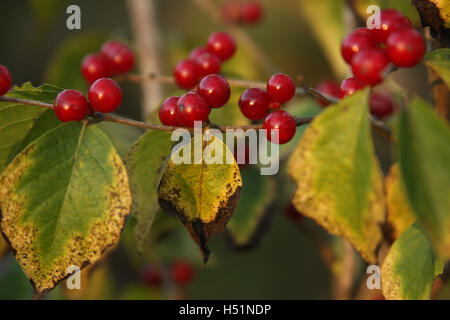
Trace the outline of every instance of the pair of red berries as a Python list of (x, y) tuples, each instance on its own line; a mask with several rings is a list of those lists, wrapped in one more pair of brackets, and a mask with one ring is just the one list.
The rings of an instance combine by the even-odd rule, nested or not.
[(164, 101), (159, 111), (159, 117), (162, 124), (169, 126), (178, 126), (193, 127), (195, 121), (200, 121), (203, 123), (207, 121), (212, 108), (219, 108), (225, 105), (229, 100), (231, 92), (230, 86), (224, 77), (216, 74), (212, 74), (203, 78), (200, 82), (196, 91), (191, 91), (180, 97), (170, 97)]
[(278, 130), (278, 144), (284, 144), (290, 141), (296, 133), (296, 122), (293, 116), (287, 112), (282, 110), (276, 110), (268, 114), (270, 109), (278, 109), (283, 104), (291, 100), (295, 95), (296, 87), (292, 78), (285, 74), (278, 73), (272, 76), (267, 83), (266, 90), (258, 88), (252, 88), (246, 89), (239, 99), (239, 107), (244, 116), (251, 120), (255, 121), (265, 118), (263, 124), (263, 129), (267, 129), (267, 137), (269, 141), (276, 142), (272, 134), (272, 130)]
[(55, 114), (62, 122), (77, 121), (83, 120), (87, 115), (93, 111), (104, 113), (109, 113), (115, 111), (121, 105), (123, 97), (122, 91), (119, 85), (113, 80), (109, 78), (102, 78), (97, 80), (90, 86), (88, 94), (89, 102), (81, 92), (72, 89), (64, 90), (58, 94), (54, 102), (54, 110)]
[[(178, 260), (173, 263), (170, 268), (170, 275), (173, 282), (179, 286), (185, 286), (189, 284), (193, 281), (195, 274), (195, 270), (191, 263), (187, 261), (183, 260)], [(150, 287), (161, 287), (163, 278), (161, 270), (147, 266), (144, 270), (142, 274), (143, 281)]]
[(183, 89), (189, 90), (196, 86), (202, 78), (203, 79), (207, 75), (220, 73), (222, 63), (232, 57), (236, 50), (236, 43), (232, 36), (223, 32), (217, 32), (209, 36), (206, 47), (198, 47), (191, 51), (189, 58), (181, 61), (175, 67), (173, 74), (176, 84)]
[(2, 96), (8, 92), (11, 87), (12, 83), (12, 78), (9, 71), (5, 66), (1, 65), (0, 66), (0, 96)]
[(417, 31), (413, 30), (410, 20), (399, 11), (392, 9), (381, 10), (380, 20), (381, 22), (379, 29), (371, 29), (363, 28), (357, 29), (344, 38), (341, 45), (341, 52), (344, 59), (351, 66), (354, 77), (364, 84), (374, 86), (380, 84), (383, 80), (392, 62), (396, 67), (403, 67), (408, 68), (417, 65), (423, 57), (425, 52), (425, 43), (421, 35)]
[[(339, 98), (343, 98), (346, 96), (351, 95), (357, 91), (365, 87), (360, 81), (353, 77), (345, 79), (340, 86), (335, 82), (330, 80), (320, 83), (317, 88), (318, 91), (332, 97)], [(395, 111), (394, 104), (390, 95), (386, 93), (374, 92), (371, 95), (369, 103), (370, 111), (373, 115), (380, 119), (383, 119), (389, 116)], [(321, 100), (318, 101), (325, 107), (328, 106), (328, 102)]]
[(258, 1), (246, 1), (242, 2), (231, 0), (232, 1), (225, 2), (222, 6), (222, 16), (225, 21), (232, 23), (251, 24), (255, 24), (259, 23), (262, 19), (264, 15), (264, 11), (261, 5)]
[(134, 52), (126, 45), (118, 41), (109, 41), (104, 43), (99, 53), (88, 54), (83, 60), (81, 64), (81, 72), (86, 81), (90, 84), (99, 79), (127, 73), (133, 69), (135, 62)]

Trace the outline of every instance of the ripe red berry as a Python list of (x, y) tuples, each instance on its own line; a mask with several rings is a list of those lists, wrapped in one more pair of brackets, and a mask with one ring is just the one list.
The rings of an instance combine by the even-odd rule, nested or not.
[(93, 109), (98, 112), (105, 113), (109, 113), (113, 112), (118, 109), (122, 102), (123, 96), (122, 91), (119, 85), (113, 80), (109, 78), (102, 78), (97, 80), (93, 83), (89, 89), (88, 95), (89, 101)]
[(5, 66), (1, 65), (0, 66), (0, 96), (1, 96), (7, 93), (9, 90), (12, 84), (12, 79), (8, 69)]
[(352, 71), (355, 77), (360, 81), (365, 84), (369, 85), (374, 86), (382, 82), (384, 78), (385, 74), (390, 63), (389, 59), (385, 50), (381, 48), (374, 48), (370, 49), (366, 49), (359, 52), (353, 57), (352, 64)]
[(394, 110), (394, 105), (391, 97), (387, 94), (385, 94), (377, 92), (373, 92), (370, 98), (370, 103), (369, 101), (370, 109), (371, 113), (375, 116), (380, 119), (383, 119), (393, 114)]
[[(283, 144), (287, 143), (292, 140), (295, 135), (296, 131), (296, 122), (293, 116), (289, 113), (283, 110), (277, 110), (270, 113), (265, 119), (263, 123), (263, 129), (267, 130), (266, 134), (269, 141), (274, 143)], [(278, 143), (275, 139), (275, 135), (274, 137), (271, 130), (278, 130)]]
[(162, 124), (168, 126), (177, 126), (179, 125), (177, 117), (177, 103), (179, 99), (179, 97), (174, 96), (168, 98), (163, 102), (161, 107), (159, 111), (159, 118)]
[(230, 23), (236, 23), (240, 22), (241, 18), (241, 5), (236, 1), (226, 1), (222, 6), (221, 10), (222, 18), (226, 21)]
[(238, 103), (241, 111), (245, 117), (251, 120), (259, 120), (263, 118), (267, 115), (269, 109), (270, 99), (269, 95), (263, 90), (259, 88), (249, 88), (244, 91), (240, 98)]
[(104, 55), (98, 54), (88, 54), (83, 60), (81, 64), (81, 71), (84, 78), (88, 84), (92, 84), (95, 81), (101, 78), (107, 77), (111, 75), (108, 63)]
[[(316, 90), (322, 93), (332, 97), (337, 98), (339, 97), (339, 86), (336, 82), (331, 80), (320, 82), (316, 89)], [(323, 106), (325, 107), (329, 105), (329, 103), (321, 99), (319, 99), (319, 103)]]
[(221, 66), (221, 60), (216, 56), (209, 53), (205, 53), (197, 58), (196, 61), (198, 68), (199, 79), (201, 79), (206, 76), (212, 74), (216, 74), (220, 72)]
[(373, 37), (373, 35), (372, 31), (365, 27), (361, 27), (354, 30), (351, 34), (358, 35), (362, 35), (366, 36), (371, 37), (375, 40)]
[(205, 47), (198, 47), (196, 48), (195, 48), (190, 52), (189, 59), (194, 60), (195, 60), (202, 55), (209, 52), (207, 50)]
[(354, 56), (354, 55), (362, 50), (376, 47), (377, 44), (372, 36), (365, 35), (360, 31), (355, 31), (346, 36), (343, 40), (341, 44), (341, 53), (345, 61), (350, 65)]
[(380, 29), (372, 29), (372, 33), (375, 39), (379, 43), (386, 43), (387, 39), (391, 33), (404, 29), (411, 29), (412, 27), (410, 20), (400, 12), (394, 9), (385, 9), (380, 12), (381, 16), (380, 17)]
[(234, 39), (229, 34), (222, 32), (216, 32), (209, 36), (207, 43), (207, 48), (208, 52), (219, 57), (223, 61), (230, 59), (234, 54), (236, 50), (236, 44)]
[(228, 101), (230, 97), (231, 92), (230, 87), (228, 83), (225, 78), (221, 76), (216, 74), (212, 74), (207, 76), (200, 81), (199, 85), (197, 90), (199, 94), (211, 108), (219, 108), (225, 105)]
[(191, 283), (195, 275), (195, 271), (193, 267), (190, 263), (186, 261), (181, 260), (173, 263), (170, 270), (171, 277), (174, 282), (178, 285), (181, 286), (185, 286)]
[(346, 96), (352, 95), (353, 94), (357, 91), (365, 87), (365, 85), (355, 78), (351, 77), (346, 79), (341, 83), (339, 90), (339, 98), (343, 98)]
[(387, 52), (390, 60), (397, 66), (406, 68), (415, 66), (420, 62), (424, 55), (426, 50), (425, 42), (420, 33), (412, 29), (411, 30), (407, 29), (408, 30), (402, 30), (391, 33), (387, 41)]
[(129, 47), (122, 43), (118, 41), (108, 41), (101, 47), (101, 52), (105, 57), (108, 63), (110, 70), (111, 75), (121, 74), (129, 72), (133, 68), (135, 63), (135, 59), (133, 51)]
[(255, 24), (261, 21), (261, 20), (263, 16), (263, 9), (260, 3), (256, 1), (248, 1), (241, 4), (241, 13), (240, 17), (243, 22), (251, 24)]
[(177, 104), (178, 109), (176, 113), (178, 123), (183, 126), (190, 127), (194, 127), (194, 121), (201, 121), (202, 123), (207, 121), (210, 113), (210, 108), (202, 97), (196, 92), (191, 91), (182, 96), (178, 101)]
[(65, 90), (59, 93), (56, 98), (54, 102), (54, 111), (57, 118), (63, 122), (76, 121), (80, 121), (84, 119), (88, 113), (89, 109), (89, 105), (87, 100), (81, 92), (75, 90), (69, 89), (71, 90)]
[(176, 83), (180, 88), (188, 90), (191, 89), (197, 85), (199, 78), (199, 72), (197, 63), (194, 60), (188, 59), (179, 62), (176, 66), (174, 70), (174, 78)]
[(147, 266), (142, 272), (142, 280), (147, 286), (152, 287), (160, 287), (162, 284), (162, 275), (160, 270), (156, 268), (150, 267), (152, 266)]
[(271, 110), (275, 110), (280, 108), (281, 106), (281, 104), (279, 102), (275, 101), (270, 101), (269, 105), (269, 109)]
[(272, 101), (277, 101), (275, 102), (283, 103), (287, 102), (293, 98), (295, 94), (296, 88), (295, 84), (292, 78), (285, 74), (280, 73), (272, 76), (267, 84), (267, 92), (270, 97)]

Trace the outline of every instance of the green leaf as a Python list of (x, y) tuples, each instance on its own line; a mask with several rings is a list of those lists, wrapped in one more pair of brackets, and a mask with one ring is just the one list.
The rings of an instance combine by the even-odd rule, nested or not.
[(398, 156), (401, 175), (409, 201), (417, 217), (438, 254), (446, 259), (450, 258), (450, 143), (450, 131), (449, 127), (426, 102), (419, 98), (414, 98), (408, 108), (400, 116), (398, 132)]
[(275, 182), (272, 177), (260, 174), (259, 168), (252, 166), (241, 170), (243, 184), (239, 204), (232, 218), (226, 228), (228, 234), (236, 247), (241, 248), (246, 248), (253, 245), (260, 233), (262, 227), (264, 227), (264, 221), (270, 211), (270, 207), (273, 203), (276, 197), (275, 186)]
[(121, 157), (125, 157), (128, 152), (135, 142), (141, 137), (144, 132), (144, 130), (136, 127), (123, 125), (118, 123), (108, 122), (104, 121), (97, 125), (108, 137), (111, 141), (114, 146)]
[(381, 273), (383, 295), (389, 300), (419, 300), (430, 299), (432, 284), (435, 277), (435, 262), (432, 249), (426, 237), (416, 225), (412, 225), (395, 241), (390, 250), (383, 263)]
[[(174, 152), (169, 161), (158, 190), (159, 202), (163, 210), (179, 219), (183, 223), (202, 252), (204, 263), (208, 261), (210, 252), (207, 244), (210, 238), (217, 233), (222, 231), (235, 210), (239, 200), (242, 181), (238, 166), (235, 161), (233, 155), (226, 145), (219, 139), (213, 136), (209, 141), (202, 139), (202, 135), (197, 135), (182, 148)], [(189, 160), (181, 163), (175, 159), (182, 154)], [(227, 159), (231, 159), (231, 163), (227, 164)]]
[(416, 221), (416, 217), (408, 201), (400, 176), (398, 164), (394, 164), (385, 180), (387, 215), (386, 225), (387, 225), (391, 237), (395, 240)]
[(71, 88), (83, 91), (87, 89), (86, 83), (80, 71), (80, 66), (83, 59), (87, 54), (99, 51), (102, 44), (106, 39), (106, 37), (95, 33), (84, 33), (80, 34), (75, 34), (67, 38), (59, 47), (50, 59), (50, 63), (47, 67), (47, 71), (45, 75), (45, 81), (66, 88)]
[[(53, 111), (48, 111), (44, 108), (40, 107), (8, 102), (0, 102), (0, 174), (14, 156), (24, 148), (31, 141), (48, 130), (54, 128), (56, 124), (59, 124), (55, 116), (50, 115)], [(30, 83), (26, 83), (19, 87), (15, 87), (5, 96), (31, 100), (35, 100), (52, 104), (57, 95), (62, 89), (46, 84), (36, 88)]]
[(81, 268), (98, 260), (105, 249), (117, 243), (131, 205), (131, 197), (125, 168), (120, 158), (103, 132), (94, 126), (89, 126), (84, 122), (63, 124), (34, 141), (11, 162), (0, 178), (0, 206), (2, 211), (0, 223), (1, 231), (10, 244), (17, 260), (35, 289), (36, 294), (45, 294), (68, 275), (67, 267), (74, 265)]
[(425, 64), (433, 69), (442, 79), (447, 85), (450, 89), (450, 48), (445, 48), (443, 49), (439, 49), (429, 52), (425, 57)]
[(174, 142), (171, 139), (171, 133), (156, 130), (152, 130), (143, 135), (133, 146), (127, 155), (125, 160), (130, 180), (130, 186), (133, 198), (131, 213), (136, 218), (137, 222), (135, 229), (135, 238), (137, 243), (138, 251), (142, 252), (144, 248), (144, 244), (155, 217), (159, 209), (157, 190)]
[(8, 251), (9, 250), (8, 246), (6, 242), (3, 238), (3, 237), (0, 236), (0, 262), (3, 257)]
[(343, 100), (339, 104), (327, 107), (312, 123), (305, 131), (297, 148), (289, 160), (288, 171), (290, 177), (297, 183), (297, 189), (292, 201), (297, 210), (317, 222), (331, 233), (348, 239), (360, 253), (364, 259), (370, 262), (375, 262), (375, 250), (382, 237), (380, 226), (384, 219), (385, 211), (382, 173), (375, 155), (371, 137), (368, 107), (368, 98), (369, 90), (365, 89)]

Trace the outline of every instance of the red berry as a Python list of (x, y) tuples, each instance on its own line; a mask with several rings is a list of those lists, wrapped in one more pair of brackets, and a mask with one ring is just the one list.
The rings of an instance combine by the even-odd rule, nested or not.
[(379, 48), (374, 48), (372, 49), (366, 49), (359, 52), (355, 55), (352, 61), (352, 71), (355, 77), (360, 81), (365, 84), (369, 85), (374, 86), (382, 82), (390, 62), (385, 49)]
[(351, 33), (344, 38), (341, 44), (341, 53), (345, 61), (350, 65), (354, 56), (354, 55), (362, 50), (376, 47), (376, 43), (372, 36), (368, 36), (363, 34), (365, 32), (357, 31)]
[(107, 61), (112, 75), (126, 73), (130, 71), (134, 67), (135, 61), (134, 53), (129, 47), (122, 43), (118, 41), (108, 41), (101, 47), (101, 52), (105, 57)]
[(365, 85), (355, 78), (351, 77), (346, 79), (341, 83), (339, 90), (339, 98), (343, 98), (346, 96), (352, 95), (353, 94), (357, 91), (365, 87)]
[(270, 99), (269, 95), (263, 90), (259, 88), (249, 88), (244, 91), (240, 98), (238, 103), (241, 111), (245, 117), (251, 120), (259, 120), (263, 118), (267, 115), (269, 109)]
[(197, 66), (198, 64), (199, 79), (201, 79), (206, 76), (212, 74), (216, 74), (220, 72), (221, 66), (221, 60), (216, 56), (209, 53), (205, 53), (197, 58), (196, 60)]
[(178, 86), (183, 89), (187, 89), (187, 90), (191, 89), (197, 85), (199, 78), (199, 72), (197, 63), (193, 60), (187, 59), (179, 62), (176, 66), (174, 70), (174, 75), (175, 81)]
[(280, 108), (281, 106), (281, 104), (279, 102), (275, 101), (270, 101), (269, 108), (271, 110), (275, 110)]
[(263, 9), (260, 3), (256, 1), (249, 1), (242, 3), (241, 8), (241, 17), (240, 17), (242, 21), (251, 24), (255, 24), (261, 21), (261, 20), (263, 16)]
[(207, 44), (207, 48), (208, 52), (219, 57), (223, 61), (230, 59), (234, 54), (236, 50), (236, 44), (234, 39), (229, 34), (222, 32), (216, 32), (211, 35), (208, 39)]
[(160, 287), (162, 284), (162, 275), (160, 270), (156, 268), (153, 268), (149, 266), (147, 266), (142, 272), (142, 281), (147, 285), (150, 287)]
[(230, 23), (236, 23), (240, 22), (241, 18), (241, 8), (240, 4), (236, 1), (228, 1), (223, 4), (221, 10), (222, 16), (224, 20)]
[(402, 30), (394, 32), (388, 37), (387, 44), (387, 52), (390, 60), (397, 66), (406, 68), (415, 66), (420, 62), (424, 55), (426, 50), (425, 42), (420, 33), (415, 30), (411, 29), (412, 30)]
[(0, 96), (1, 96), (7, 93), (9, 90), (12, 84), (12, 79), (8, 69), (5, 66), (1, 65), (0, 66)]
[[(265, 119), (263, 123), (263, 129), (267, 130), (266, 134), (269, 141), (280, 144), (284, 144), (290, 142), (295, 135), (296, 131), (296, 122), (293, 116), (289, 113), (283, 110), (277, 110), (270, 113)], [(278, 142), (274, 141), (271, 130), (278, 130)]]
[(88, 113), (89, 109), (89, 105), (87, 100), (81, 92), (75, 90), (69, 89), (71, 90), (65, 90), (59, 93), (56, 98), (54, 102), (54, 111), (57, 118), (63, 122), (76, 121), (80, 121), (84, 119)]
[(176, 113), (177, 115), (177, 120), (179, 124), (188, 127), (194, 127), (194, 122), (196, 121), (207, 122), (210, 112), (210, 108), (202, 97), (196, 92), (191, 91), (182, 96), (178, 101), (177, 104), (178, 109)]
[(277, 101), (275, 102), (283, 103), (287, 102), (293, 98), (295, 94), (296, 88), (295, 84), (292, 78), (285, 74), (280, 73), (272, 76), (267, 84), (267, 92), (270, 97), (272, 101)]
[[(331, 80), (321, 82), (317, 87), (316, 90), (322, 93), (332, 97), (337, 98), (339, 97), (339, 86), (336, 82)], [(325, 107), (329, 105), (329, 103), (321, 99), (319, 99), (319, 103), (323, 106)]]
[(386, 43), (387, 39), (392, 32), (398, 31), (404, 29), (411, 29), (412, 27), (410, 20), (400, 12), (394, 9), (385, 9), (380, 12), (381, 16), (380, 17), (380, 29), (372, 29), (372, 33), (375, 39), (379, 43)]
[(109, 113), (113, 112), (118, 109), (122, 102), (123, 96), (122, 91), (119, 85), (113, 80), (109, 78), (102, 78), (97, 80), (93, 83), (89, 89), (88, 95), (89, 101), (93, 109), (98, 112), (105, 113)]
[(354, 30), (351, 34), (358, 35), (363, 35), (368, 37), (372, 37), (375, 42), (375, 38), (374, 40), (372, 31), (365, 27), (361, 27), (363, 28), (358, 28)]
[(207, 50), (205, 47), (198, 47), (196, 48), (195, 48), (190, 52), (189, 59), (194, 60), (195, 60), (202, 55), (209, 52)]
[(380, 93), (378, 92), (373, 92), (370, 98), (370, 110), (373, 115), (380, 119), (383, 119), (393, 114), (394, 110), (394, 105), (392, 99), (389, 95)]
[(230, 87), (228, 83), (225, 78), (219, 75), (213, 74), (207, 76), (201, 80), (198, 87), (198, 91), (199, 95), (203, 98), (208, 105), (213, 108), (219, 108), (225, 105), (228, 101), (230, 97), (231, 92)]
[(163, 103), (159, 111), (159, 118), (162, 124), (168, 126), (178, 126), (179, 124), (177, 118), (177, 103), (179, 99), (179, 97), (174, 96), (166, 99)]
[(99, 54), (88, 54), (83, 60), (81, 64), (81, 71), (84, 78), (89, 84), (91, 84), (98, 79), (110, 76), (109, 66), (107, 60), (103, 55)]
[(193, 267), (189, 262), (180, 260), (173, 263), (171, 267), (170, 272), (172, 279), (177, 285), (181, 286), (185, 286), (191, 283), (195, 275), (195, 271)]

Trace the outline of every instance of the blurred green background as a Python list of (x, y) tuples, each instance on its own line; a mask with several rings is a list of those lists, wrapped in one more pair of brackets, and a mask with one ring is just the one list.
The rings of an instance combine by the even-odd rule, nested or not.
[[(120, 243), (103, 261), (89, 271), (89, 279), (83, 283), (84, 291), (76, 293), (64, 291), (61, 284), (49, 295), (49, 299), (76, 298), (86, 299), (129, 298), (137, 299), (158, 298), (226, 299), (331, 299), (330, 274), (320, 255), (316, 245), (300, 227), (285, 216), (284, 210), (294, 189), (286, 177), (283, 163), (279, 176), (270, 178), (276, 184), (274, 202), (264, 208), (267, 228), (257, 246), (250, 250), (235, 250), (226, 234), (217, 235), (211, 242), (212, 257), (207, 266), (202, 267), (198, 249), (179, 222), (161, 212), (152, 230), (146, 251), (142, 256), (136, 253), (132, 232), (133, 220), (129, 220)], [(73, 1), (57, 0), (18, 0), (3, 3), (0, 15), (1, 63), (10, 69), (15, 85), (30, 81), (36, 85), (46, 82), (66, 88), (87, 89), (79, 71), (80, 61), (85, 54), (98, 50), (105, 39), (120, 39), (133, 46), (126, 1), (118, 0)], [(348, 73), (338, 50), (339, 43), (348, 28), (343, 9), (344, 0), (261, 0), (266, 16), (259, 25), (242, 27), (281, 71), (296, 77), (301, 75), (307, 84), (313, 86), (326, 79), (342, 80)], [(169, 75), (177, 60), (187, 56), (191, 49), (204, 44), (209, 34), (222, 29), (222, 25), (188, 0), (155, 0), (158, 20), (161, 29), (162, 71)], [(12, 256), (10, 253), (0, 261), (0, 299), (30, 299), (32, 292), (31, 286)], [(225, 74), (247, 79), (266, 81), (269, 76), (255, 64), (245, 51), (238, 49), (237, 56), (224, 67)], [(196, 279), (183, 293), (175, 289), (167, 274), (170, 263), (181, 258), (186, 259), (196, 266)], [(409, 90), (427, 98), (426, 71), (420, 67), (399, 72), (395, 76), (396, 81)], [(136, 129), (110, 124), (101, 124), (122, 155), (142, 132)], [(130, 83), (122, 83), (126, 101), (118, 112), (122, 115), (136, 119), (141, 117), (139, 85)], [(164, 269), (165, 284), (162, 289), (147, 287), (140, 276), (148, 265)], [(409, 1), (387, 1), (357, 1), (363, 15), (368, 4), (377, 3), (385, 7), (397, 6), (417, 24), (418, 18)], [(66, 7), (70, 4), (79, 4), (82, 14), (82, 30), (72, 31), (66, 29)], [(290, 107), (294, 114), (306, 116), (313, 115), (321, 110), (316, 103), (308, 99), (297, 99)], [(376, 145), (386, 171), (391, 160), (390, 146), (382, 139), (376, 137)], [(331, 243), (339, 254), (340, 240), (329, 237), (318, 227), (308, 220), (300, 222)], [(232, 108), (242, 90), (237, 89), (234, 100), (220, 118), (228, 124), (238, 121)], [(258, 199), (253, 189), (246, 189), (246, 179), (255, 179), (244, 171), (253, 168), (243, 168), (245, 201)], [(282, 149), (283, 155), (288, 155), (297, 142), (292, 142)], [(169, 85), (164, 87), (166, 95), (173, 92), (176, 88)], [(363, 269), (359, 268), (355, 277), (362, 277)], [(217, 6), (226, 1), (213, 1)]]

